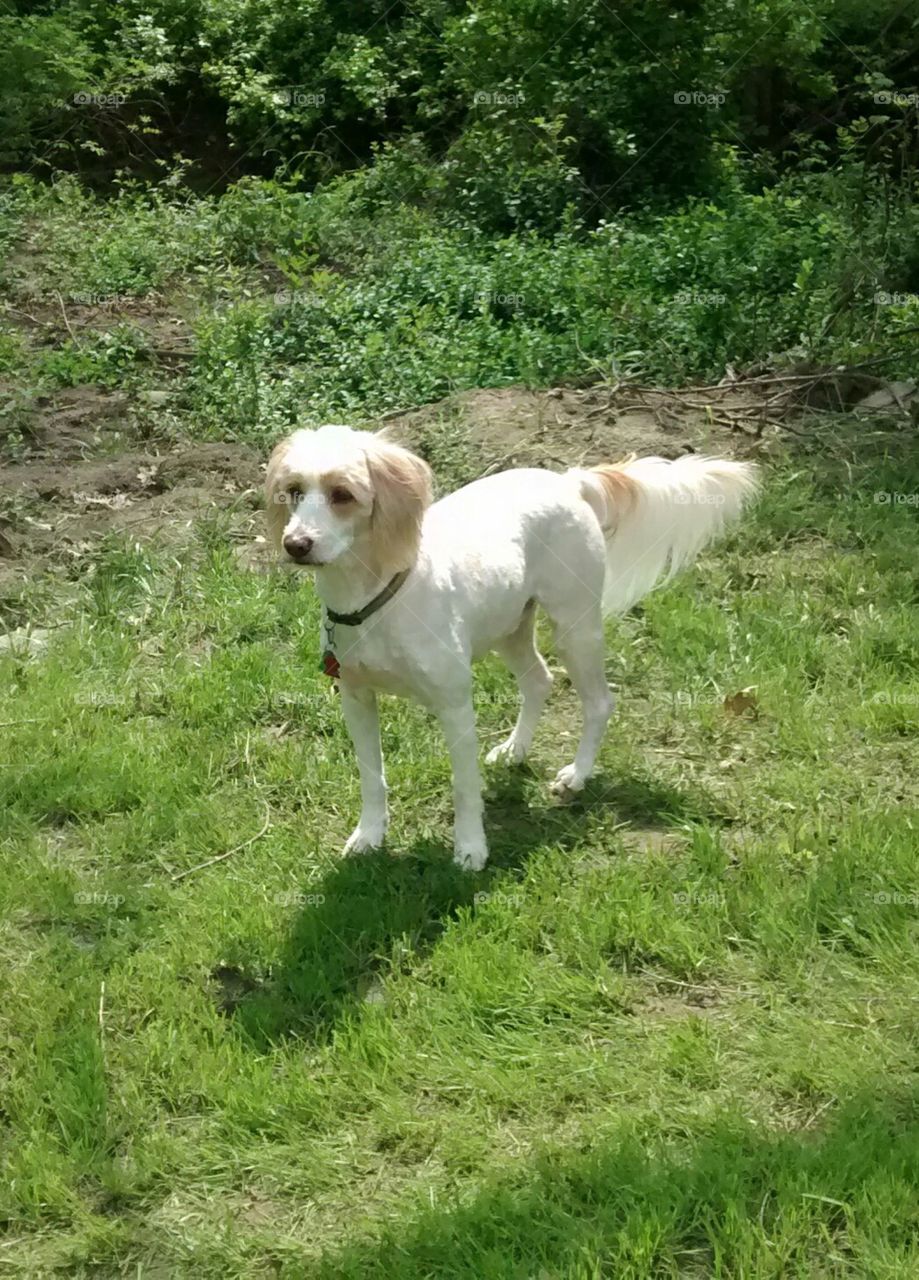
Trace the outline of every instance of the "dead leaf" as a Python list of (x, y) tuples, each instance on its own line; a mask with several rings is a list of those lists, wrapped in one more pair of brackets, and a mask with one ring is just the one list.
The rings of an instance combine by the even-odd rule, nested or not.
[(758, 701), (755, 695), (755, 686), (750, 686), (724, 698), (723, 707), (725, 711), (736, 716), (742, 716), (750, 711), (755, 717), (758, 713)]

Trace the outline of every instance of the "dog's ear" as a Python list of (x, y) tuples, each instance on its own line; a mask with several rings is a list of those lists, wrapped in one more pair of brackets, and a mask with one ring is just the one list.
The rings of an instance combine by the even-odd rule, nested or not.
[(380, 572), (393, 574), (411, 566), (417, 553), (423, 516), (432, 499), (431, 473), (427, 463), (406, 449), (379, 436), (372, 436), (366, 451), (366, 458), (374, 495), (371, 523), (371, 553)]
[(281, 483), (283, 464), (290, 445), (290, 436), (277, 443), (268, 461), (265, 482), (266, 518), (269, 540), (276, 550), (281, 550), (283, 533), (289, 518), (289, 506), (286, 500), (287, 495)]

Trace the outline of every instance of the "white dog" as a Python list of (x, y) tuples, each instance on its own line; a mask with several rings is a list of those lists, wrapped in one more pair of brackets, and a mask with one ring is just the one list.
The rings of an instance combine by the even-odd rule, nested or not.
[(387, 826), (387, 791), (382, 762), (376, 691), (412, 696), (436, 712), (446, 737), (454, 777), (455, 859), (463, 867), (480, 870), (487, 860), (472, 694), (472, 662), (494, 648), (517, 678), (521, 697), (520, 712), (511, 734), (486, 760), (522, 761), (530, 746), (553, 679), (534, 643), (534, 610), (538, 603), (554, 624), (557, 646), (583, 708), (583, 731), (573, 762), (560, 769), (552, 787), (560, 796), (579, 791), (590, 775), (615, 701), (605, 680), (603, 612), (624, 611), (690, 560), (734, 517), (757, 486), (753, 465), (689, 455), (672, 462), (653, 457), (559, 474), (537, 469), (509, 470), (475, 482), (431, 505), (431, 474), (425, 461), (381, 436), (330, 425), (315, 431), (299, 430), (275, 448), (267, 468), (268, 519), (273, 540), (293, 562), (313, 568), (323, 609), (325, 671), (339, 682), (343, 712), (357, 753), (363, 810), (344, 852), (361, 852), (382, 845)]

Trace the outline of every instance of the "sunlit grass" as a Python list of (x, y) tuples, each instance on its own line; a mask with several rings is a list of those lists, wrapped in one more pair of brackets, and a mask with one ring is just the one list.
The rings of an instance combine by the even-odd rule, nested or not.
[[(491, 774), (486, 811), (494, 858), (481, 876), (463, 875), (449, 860), (449, 771), (435, 726), (419, 708), (387, 699), (383, 726), (394, 809), (389, 854), (342, 862), (337, 855), (358, 809), (358, 781), (334, 694), (317, 669), (317, 604), (302, 579), (245, 573), (213, 535), (179, 558), (113, 541), (94, 553), (93, 572), (61, 613), (46, 654), (5, 657), (0, 665), (5, 766), (0, 781), (3, 1106), (5, 1264), (35, 1274), (425, 1276), (913, 1276), (916, 1272), (915, 1060), (919, 966), (915, 736), (919, 720), (915, 512), (873, 500), (874, 492), (919, 490), (910, 461), (862, 462), (851, 475), (821, 458), (774, 472), (752, 521), (692, 572), (609, 628), (609, 671), (621, 704), (586, 796), (568, 809), (549, 803), (547, 781), (571, 752), (579, 723), (572, 694), (560, 679), (528, 768)], [(513, 715), (514, 687), (493, 659), (480, 669), (478, 705), (482, 747), (496, 742)], [(50, 620), (51, 601), (40, 580), (30, 588), (37, 625)], [(723, 700), (745, 688), (750, 704), (734, 715)]]

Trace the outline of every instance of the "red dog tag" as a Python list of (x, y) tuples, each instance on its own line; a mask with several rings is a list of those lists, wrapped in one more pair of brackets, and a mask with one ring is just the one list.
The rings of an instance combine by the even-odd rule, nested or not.
[(332, 679), (338, 679), (340, 676), (340, 665), (336, 656), (332, 651), (327, 649), (323, 654), (320, 669), (324, 674)]

